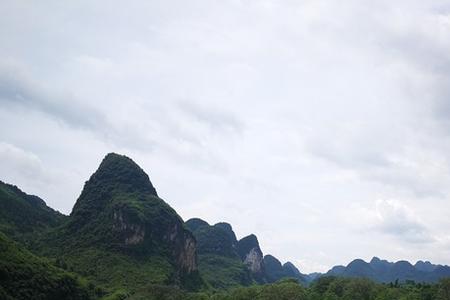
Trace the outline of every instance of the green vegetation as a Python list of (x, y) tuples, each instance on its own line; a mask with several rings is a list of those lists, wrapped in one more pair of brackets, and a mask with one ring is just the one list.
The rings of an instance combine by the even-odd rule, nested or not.
[(115, 154), (108, 154), (86, 184), (69, 217), (63, 215), (46, 206), (44, 201), (34, 196), (27, 195), (14, 186), (0, 183), (0, 231), (22, 244), (29, 250), (54, 262), (59, 271), (78, 274), (103, 290), (113, 299), (133, 294), (150, 284), (161, 285), (171, 284), (180, 286), (188, 290), (198, 289), (204, 284), (196, 270), (196, 243), (192, 233), (185, 229), (183, 221), (171, 207), (157, 196), (156, 191), (143, 170), (127, 157)]
[(432, 285), (428, 284), (418, 284), (411, 282), (399, 285), (391, 284), (382, 284), (376, 283), (367, 279), (353, 278), (322, 277), (307, 288), (303, 287), (295, 279), (284, 279), (272, 284), (258, 285), (254, 285), (247, 287), (238, 287), (225, 291), (207, 291), (200, 293), (189, 293), (173, 286), (150, 285), (126, 299), (133, 300), (141, 300), (145, 299), (152, 300), (223, 300), (450, 300), (450, 279), (443, 279), (437, 284)]
[(211, 254), (199, 254), (199, 269), (201, 275), (210, 286), (216, 289), (221, 289), (233, 287), (241, 285), (247, 286), (253, 282), (249, 273), (249, 272), (238, 258), (234, 258)]
[(29, 245), (49, 229), (62, 224), (67, 217), (47, 206), (43, 200), (36, 196), (26, 194), (17, 187), (0, 181), (0, 230), (15, 240)]
[(187, 220), (186, 225), (193, 233), (197, 241), (198, 265), (200, 273), (208, 285), (215, 289), (223, 289), (242, 285), (247, 286), (253, 283), (250, 273), (241, 260), (237, 252), (237, 241), (234, 233), (230, 225), (226, 223), (219, 223), (211, 226), (206, 222), (197, 218)]
[(245, 287), (234, 289), (228, 292), (219, 293), (215, 295), (213, 295), (208, 299), (221, 300), (270, 300), (274, 299), (281, 300), (307, 300), (307, 291), (299, 284), (294, 280), (283, 280), (273, 284), (257, 285), (249, 287)]
[(232, 257), (238, 258), (236, 250), (236, 241), (232, 239), (226, 230), (217, 226), (203, 226), (194, 231), (195, 238), (197, 239), (197, 248), (199, 253), (204, 254), (216, 254), (221, 256)]
[(118, 289), (122, 289), (126, 291), (134, 291), (143, 286), (149, 283), (153, 283), (166, 284), (171, 282), (172, 271), (172, 267), (168, 261), (162, 256), (149, 256), (144, 259), (131, 257), (127, 255), (102, 250), (95, 248), (92, 248), (69, 252), (58, 258), (58, 260), (62, 260), (66, 264), (68, 269), (77, 273), (110, 291), (114, 291)]
[(88, 299), (97, 297), (102, 295), (102, 291), (86, 281), (71, 273), (56, 267), (47, 260), (34, 255), (7, 237), (2, 233), (0, 233), (0, 299)]
[(356, 299), (361, 300), (450, 300), (450, 293), (446, 294), (446, 291), (450, 291), (450, 281), (446, 279), (441, 280), (439, 284), (424, 284), (411, 281), (401, 284), (397, 281), (393, 283), (385, 284), (376, 283), (368, 279), (360, 278), (349, 278), (327, 277), (322, 277), (315, 281), (309, 289), (309, 300), (352, 300)]
[(128, 157), (120, 155), (114, 153), (110, 153), (104, 158), (96, 172), (90, 178), (86, 183), (80, 196), (74, 206), (71, 216), (72, 218), (71, 223), (83, 223), (89, 221), (104, 211), (105, 207), (111, 204), (111, 197), (122, 194), (135, 195), (157, 196), (156, 191), (149, 179), (148, 175), (135, 163)]

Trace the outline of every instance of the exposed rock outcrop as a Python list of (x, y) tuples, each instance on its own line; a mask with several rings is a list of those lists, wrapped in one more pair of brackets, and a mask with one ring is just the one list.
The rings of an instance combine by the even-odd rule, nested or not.
[(261, 282), (266, 282), (265, 273), (265, 268), (264, 263), (263, 254), (261, 250), (256, 236), (252, 234), (246, 237), (245, 237), (238, 241), (238, 253), (241, 259), (251, 272), (256, 281)]

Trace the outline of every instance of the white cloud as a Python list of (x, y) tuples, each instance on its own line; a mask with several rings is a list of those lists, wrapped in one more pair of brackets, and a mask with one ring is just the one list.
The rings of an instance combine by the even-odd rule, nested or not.
[(388, 235), (401, 244), (409, 243), (424, 244), (435, 242), (436, 238), (432, 234), (427, 226), (418, 213), (408, 206), (402, 201), (391, 199), (379, 199), (366, 206), (357, 203), (353, 203), (348, 210), (344, 211), (343, 216), (347, 221), (356, 231), (363, 235), (370, 234), (374, 235), (381, 234)]
[(19, 178), (44, 184), (49, 182), (49, 177), (40, 159), (35, 154), (28, 152), (13, 145), (4, 142), (0, 142), (0, 159), (2, 162), (2, 167), (0, 170), (0, 174), (1, 178), (12, 183)]
[[(450, 167), (449, 115), (450, 45), (450, 8), (445, 1), (292, 1), (137, 1), (132, 3), (79, 1), (75, 3), (1, 1), (0, 6), (0, 55), (5, 62), (0, 65), (0, 140), (2, 144), (2, 178), (17, 184), (27, 192), (38, 193), (51, 205), (69, 212), (83, 184), (106, 152), (117, 151), (131, 156), (148, 172), (159, 193), (185, 218), (200, 216), (213, 223), (223, 220), (231, 222), (239, 237), (255, 232), (264, 248), (281, 259), (302, 262), (310, 269), (347, 262), (356, 257), (383, 256), (388, 259), (429, 259), (448, 264), (445, 228), (449, 227)], [(356, 229), (367, 222), (372, 226), (371, 234), (362, 235)], [(373, 199), (400, 199), (396, 202), (384, 200), (375, 205)], [(332, 248), (334, 253), (325, 256), (317, 254)], [(348, 209), (354, 222), (345, 221)], [(30, 180), (50, 183), (38, 185)]]

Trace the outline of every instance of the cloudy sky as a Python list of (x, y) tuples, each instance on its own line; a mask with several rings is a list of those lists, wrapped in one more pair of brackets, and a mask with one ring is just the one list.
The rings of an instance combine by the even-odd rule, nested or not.
[(263, 252), (295, 263), (303, 272), (324, 271), (336, 264), (346, 264), (354, 258), (421, 259), (450, 265), (450, 1), (398, 0), (361, 1), (305, 0), (298, 1), (268, 0), (119, 1), (44, 1), (0, 0), (0, 180), (16, 184), (26, 192), (39, 195), (52, 207), (68, 214), (86, 181), (106, 153), (113, 151), (131, 156), (149, 175), (159, 194), (185, 218), (200, 217), (211, 223), (229, 221), (240, 238), (253, 232), (258, 236)]

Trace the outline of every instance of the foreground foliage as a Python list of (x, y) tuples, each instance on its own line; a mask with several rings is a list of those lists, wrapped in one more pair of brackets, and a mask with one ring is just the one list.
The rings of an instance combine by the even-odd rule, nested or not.
[(55, 266), (49, 261), (34, 255), (1, 233), (0, 234), (0, 299), (84, 299), (95, 298), (101, 296), (102, 292), (93, 285), (88, 283), (72, 273), (63, 270)]
[(188, 293), (176, 287), (163, 286), (159, 285), (151, 285), (139, 292), (120, 299), (124, 299), (141, 300), (145, 299), (154, 300), (225, 300), (278, 300), (450, 300), (450, 279), (443, 279), (437, 284), (421, 284), (410, 282), (403, 284), (379, 284), (367, 279), (355, 278), (322, 277), (313, 283), (310, 287), (306, 288), (300, 285), (297, 280), (291, 279), (285, 279), (272, 284), (259, 285), (255, 285), (248, 287), (238, 287), (226, 291), (212, 292), (208, 291), (201, 293)]

